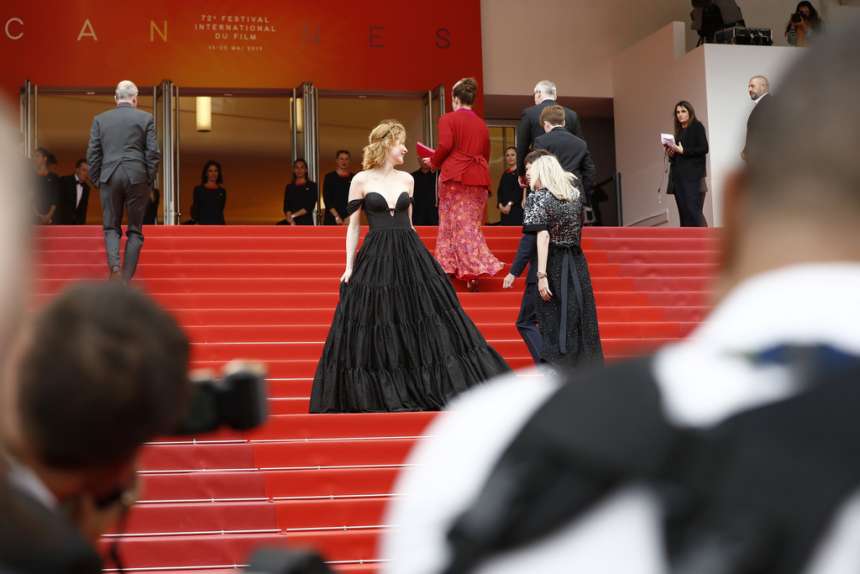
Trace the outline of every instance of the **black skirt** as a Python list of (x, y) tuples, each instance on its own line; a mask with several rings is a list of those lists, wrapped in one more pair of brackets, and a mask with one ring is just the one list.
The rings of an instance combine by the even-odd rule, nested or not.
[(341, 285), (340, 298), (314, 379), (310, 407), (310, 412), (358, 412), (435, 410), (443, 408), (453, 396), (510, 369), (502, 357), (490, 346), (464, 311), (446, 274), (411, 228), (370, 231), (357, 255), (349, 283)]
[(586, 258), (578, 246), (566, 247), (550, 243), (547, 265), (547, 278), (552, 297), (548, 302), (539, 297), (537, 306), (538, 322), (542, 338), (541, 360), (554, 365), (570, 367), (604, 362), (599, 333), (595, 301)]

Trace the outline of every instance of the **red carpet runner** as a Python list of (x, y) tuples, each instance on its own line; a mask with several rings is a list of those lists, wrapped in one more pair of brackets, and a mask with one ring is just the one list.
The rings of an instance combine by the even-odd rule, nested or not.
[[(146, 240), (136, 280), (178, 317), (193, 339), (193, 367), (218, 368), (231, 358), (263, 359), (269, 368), (272, 419), (263, 429), (247, 434), (224, 432), (187, 442), (159, 442), (148, 447), (143, 462), (144, 480), (143, 501), (135, 508), (120, 548), (128, 568), (157, 571), (230, 572), (260, 543), (319, 547), (340, 571), (377, 571), (376, 545), (394, 479), (408, 451), (434, 415), (429, 413), (306, 415), (311, 380), (337, 299), (337, 280), (344, 266), (344, 229), (271, 227), (147, 227)], [(627, 357), (683, 336), (703, 317), (713, 265), (714, 232), (702, 229), (589, 228), (584, 232), (584, 246), (592, 274), (605, 353), (610, 360)], [(52, 295), (72, 280), (105, 278), (106, 272), (100, 227), (57, 228), (44, 229), (38, 240), (40, 296)], [(530, 358), (514, 327), (523, 285), (520, 279), (512, 291), (501, 290), (502, 275), (482, 283), (480, 293), (459, 292), (466, 311), (513, 368), (530, 366)], [(519, 240), (519, 228), (486, 227), (489, 246), (504, 262), (511, 263)], [(432, 251), (436, 237), (433, 227), (418, 231)]]

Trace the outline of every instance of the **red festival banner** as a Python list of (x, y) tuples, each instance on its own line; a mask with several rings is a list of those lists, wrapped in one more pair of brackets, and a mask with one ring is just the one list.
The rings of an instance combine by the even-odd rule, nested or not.
[(275, 0), (151, 0), (147, 2), (117, 2), (113, 0), (78, 0), (43, 2), (28, 0), (5, 0), (0, 7), (0, 92), (6, 100), (17, 101), (17, 91), (27, 78), (37, 85), (57, 87), (109, 87), (126, 78), (141, 86), (156, 85), (166, 78), (183, 87), (244, 88), (290, 88), (309, 80), (319, 88), (364, 91), (424, 91), (442, 83), (449, 87), (464, 75), (482, 79), (480, 0), (439, 0), (421, 4), (391, 0), (316, 0), (303, 2)]

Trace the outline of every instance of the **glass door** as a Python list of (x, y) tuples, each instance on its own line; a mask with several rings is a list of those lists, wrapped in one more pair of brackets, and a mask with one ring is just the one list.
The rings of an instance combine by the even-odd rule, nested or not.
[(317, 199), (317, 204), (314, 214), (314, 223), (318, 225), (321, 221), (321, 190), (319, 156), (319, 144), (318, 133), (319, 129), (318, 106), (318, 93), (312, 82), (304, 82), (294, 89), (291, 103), (293, 162), (300, 157), (304, 159), (308, 167), (308, 178), (318, 184), (319, 193)]
[(437, 138), (437, 130), (438, 120), (445, 112), (445, 89), (443, 85), (440, 85), (429, 91), (423, 96), (424, 106), (424, 143), (432, 148), (436, 148)]

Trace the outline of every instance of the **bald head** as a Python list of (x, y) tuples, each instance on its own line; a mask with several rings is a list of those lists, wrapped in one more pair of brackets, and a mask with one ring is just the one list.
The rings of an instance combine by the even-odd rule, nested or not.
[(728, 286), (752, 275), (791, 264), (836, 261), (860, 261), (860, 162), (856, 159), (860, 145), (860, 109), (848, 94), (860, 93), (860, 53), (854, 40), (860, 32), (860, 20), (853, 20), (852, 24), (840, 30), (832, 29), (801, 57), (785, 74), (780, 93), (757, 117), (758, 128), (748, 134), (746, 169), (730, 179), (725, 191), (723, 244), (721, 250), (723, 277)]
[(749, 79), (748, 89), (750, 97), (753, 101), (757, 100), (763, 95), (769, 92), (769, 82), (766, 76), (760, 75), (756, 75)]

